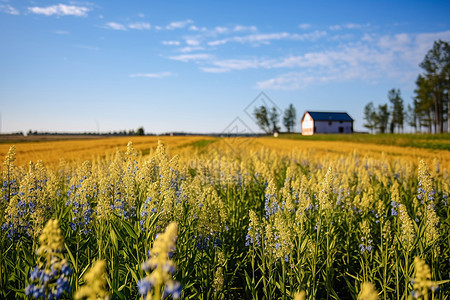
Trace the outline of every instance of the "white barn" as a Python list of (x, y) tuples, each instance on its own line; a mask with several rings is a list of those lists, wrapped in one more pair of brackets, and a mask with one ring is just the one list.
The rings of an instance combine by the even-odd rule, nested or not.
[(318, 112), (306, 111), (303, 116), (301, 121), (302, 135), (312, 135), (318, 133), (353, 133), (353, 120), (347, 113), (343, 112)]

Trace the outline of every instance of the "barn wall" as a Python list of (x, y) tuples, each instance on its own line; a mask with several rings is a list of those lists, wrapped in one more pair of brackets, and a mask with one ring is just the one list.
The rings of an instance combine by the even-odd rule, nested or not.
[(301, 126), (302, 124), (302, 135), (313, 135), (314, 133), (313, 128), (314, 130), (314, 121), (311, 116), (307, 113), (304, 117)]
[[(314, 133), (351, 133), (353, 132), (352, 127), (352, 122), (348, 121), (314, 121), (314, 125), (315, 129)], [(342, 131), (339, 129), (342, 128)]]

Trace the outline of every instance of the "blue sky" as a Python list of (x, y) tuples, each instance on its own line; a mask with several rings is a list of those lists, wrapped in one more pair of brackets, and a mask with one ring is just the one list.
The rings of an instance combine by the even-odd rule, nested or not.
[(346, 111), (355, 119), (355, 130), (363, 130), (363, 108), (370, 101), (379, 104), (386, 103), (388, 89), (399, 88), (406, 104), (411, 103), (416, 79), (420, 71), (418, 65), (435, 40), (450, 40), (450, 1), (191, 1), (30, 1), (0, 0), (0, 99), (1, 133), (33, 130), (69, 132), (129, 130), (143, 126), (147, 132), (160, 133), (174, 131), (197, 132), (223, 132), (237, 116), (241, 123), (239, 131), (259, 131), (245, 110), (263, 91), (281, 111), (291, 103), (296, 107), (299, 121), (305, 110)]

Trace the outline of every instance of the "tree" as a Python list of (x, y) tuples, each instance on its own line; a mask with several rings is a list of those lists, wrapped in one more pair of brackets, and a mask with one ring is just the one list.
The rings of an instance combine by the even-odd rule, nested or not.
[(254, 111), (254, 115), (256, 120), (257, 125), (265, 132), (268, 133), (270, 133), (270, 126), (268, 114), (267, 110), (265, 106), (261, 106), (258, 108), (257, 106)]
[(283, 124), (286, 128), (289, 133), (292, 132), (296, 122), (296, 111), (293, 105), (291, 103), (288, 108), (288, 109), (285, 110), (283, 120)]
[(389, 122), (389, 116), (390, 114), (388, 110), (388, 105), (386, 104), (382, 105), (379, 105), (378, 107), (378, 111), (376, 114), (376, 121), (378, 129), (380, 133), (385, 133)]
[(397, 127), (397, 132), (402, 131), (403, 131), (404, 117), (404, 109), (403, 100), (401, 97), (400, 90), (398, 89), (393, 89), (388, 92), (388, 98), (392, 106), (391, 109), (392, 114), (390, 132), (392, 133), (394, 132), (396, 127)]
[(423, 127), (427, 128), (428, 133), (432, 133), (432, 129), (434, 121), (434, 115), (433, 113), (434, 103), (432, 95), (432, 86), (428, 80), (423, 76), (419, 75), (416, 81), (417, 88), (415, 90), (416, 95), (413, 102), (414, 106), (414, 110), (417, 119), (419, 130)]
[[(430, 108), (431, 112), (434, 116), (433, 118), (434, 132), (439, 133), (443, 132), (443, 127), (445, 119), (450, 115), (450, 107), (448, 101), (448, 96), (450, 88), (450, 43), (440, 40), (433, 43), (433, 48), (429, 50), (424, 59), (419, 66), (423, 69), (424, 73), (420, 74), (416, 82), (418, 86), (416, 99), (428, 105), (431, 99), (433, 105)], [(422, 103), (418, 106), (420, 107)]]
[(272, 129), (272, 133), (278, 133), (280, 130), (279, 125), (278, 127), (279, 117), (280, 117), (278, 112), (276, 108), (274, 107), (272, 107), (272, 109), (270, 113), (270, 121)]
[(136, 132), (137, 135), (140, 136), (144, 136), (145, 134), (144, 129), (143, 127), (139, 127)]
[(409, 105), (411, 104), (408, 104), (406, 112), (406, 118), (407, 124), (413, 128), (417, 132), (418, 125), (417, 124), (418, 120), (417, 116), (418, 117), (417, 113), (415, 111), (415, 101), (414, 99), (413, 106)]
[(373, 102), (370, 102), (365, 106), (364, 111), (364, 119), (366, 122), (364, 125), (364, 127), (368, 128), (371, 132), (372, 134), (375, 128), (376, 130), (377, 122), (377, 115)]

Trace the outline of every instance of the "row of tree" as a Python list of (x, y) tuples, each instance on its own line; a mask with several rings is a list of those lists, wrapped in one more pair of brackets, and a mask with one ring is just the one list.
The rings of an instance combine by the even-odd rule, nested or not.
[[(133, 136), (144, 136), (145, 132), (143, 127), (139, 127), (136, 131), (132, 129), (128, 131), (124, 130), (120, 131), (108, 132), (99, 133), (101, 132), (81, 132), (77, 133), (69, 132), (41, 132), (29, 130), (26, 135), (28, 136), (35, 135), (109, 135), (128, 136), (126, 135)], [(13, 135), (24, 135), (24, 133), (22, 132), (16, 132), (18, 133), (13, 133)]]
[[(404, 109), (403, 99), (401, 97), (400, 90), (393, 89), (388, 92), (388, 97), (390, 105), (384, 104), (377, 107), (371, 102), (366, 105), (364, 109), (364, 118), (365, 122), (364, 126), (373, 132), (376, 131), (381, 133), (388, 132), (403, 132), (405, 122), (417, 132), (440, 133), (444, 132), (444, 124), (449, 119), (450, 113), (449, 97), (450, 85), (450, 46), (449, 42), (440, 40), (434, 43), (433, 48), (429, 50), (423, 60), (419, 65), (423, 71), (418, 77), (416, 81), (416, 87), (412, 105), (408, 104), (407, 109)], [(447, 122), (447, 132), (450, 132), (450, 122)]]
[(380, 105), (376, 108), (372, 102), (367, 104), (364, 109), (364, 118), (366, 122), (364, 126), (369, 129), (372, 133), (376, 130), (381, 133), (387, 132), (388, 128), (391, 133), (394, 133), (396, 128), (398, 132), (403, 132), (404, 124), (404, 106), (402, 97), (399, 89), (393, 89), (388, 92), (388, 97), (390, 104), (390, 106), (387, 104)]
[[(267, 134), (272, 134), (280, 132), (280, 128), (278, 124), (280, 119), (280, 114), (276, 107), (273, 107), (270, 109), (263, 105), (255, 108), (253, 114), (256, 120), (257, 125)], [(288, 133), (293, 132), (296, 121), (296, 110), (291, 103), (288, 108), (284, 112), (283, 120), (283, 124)]]

